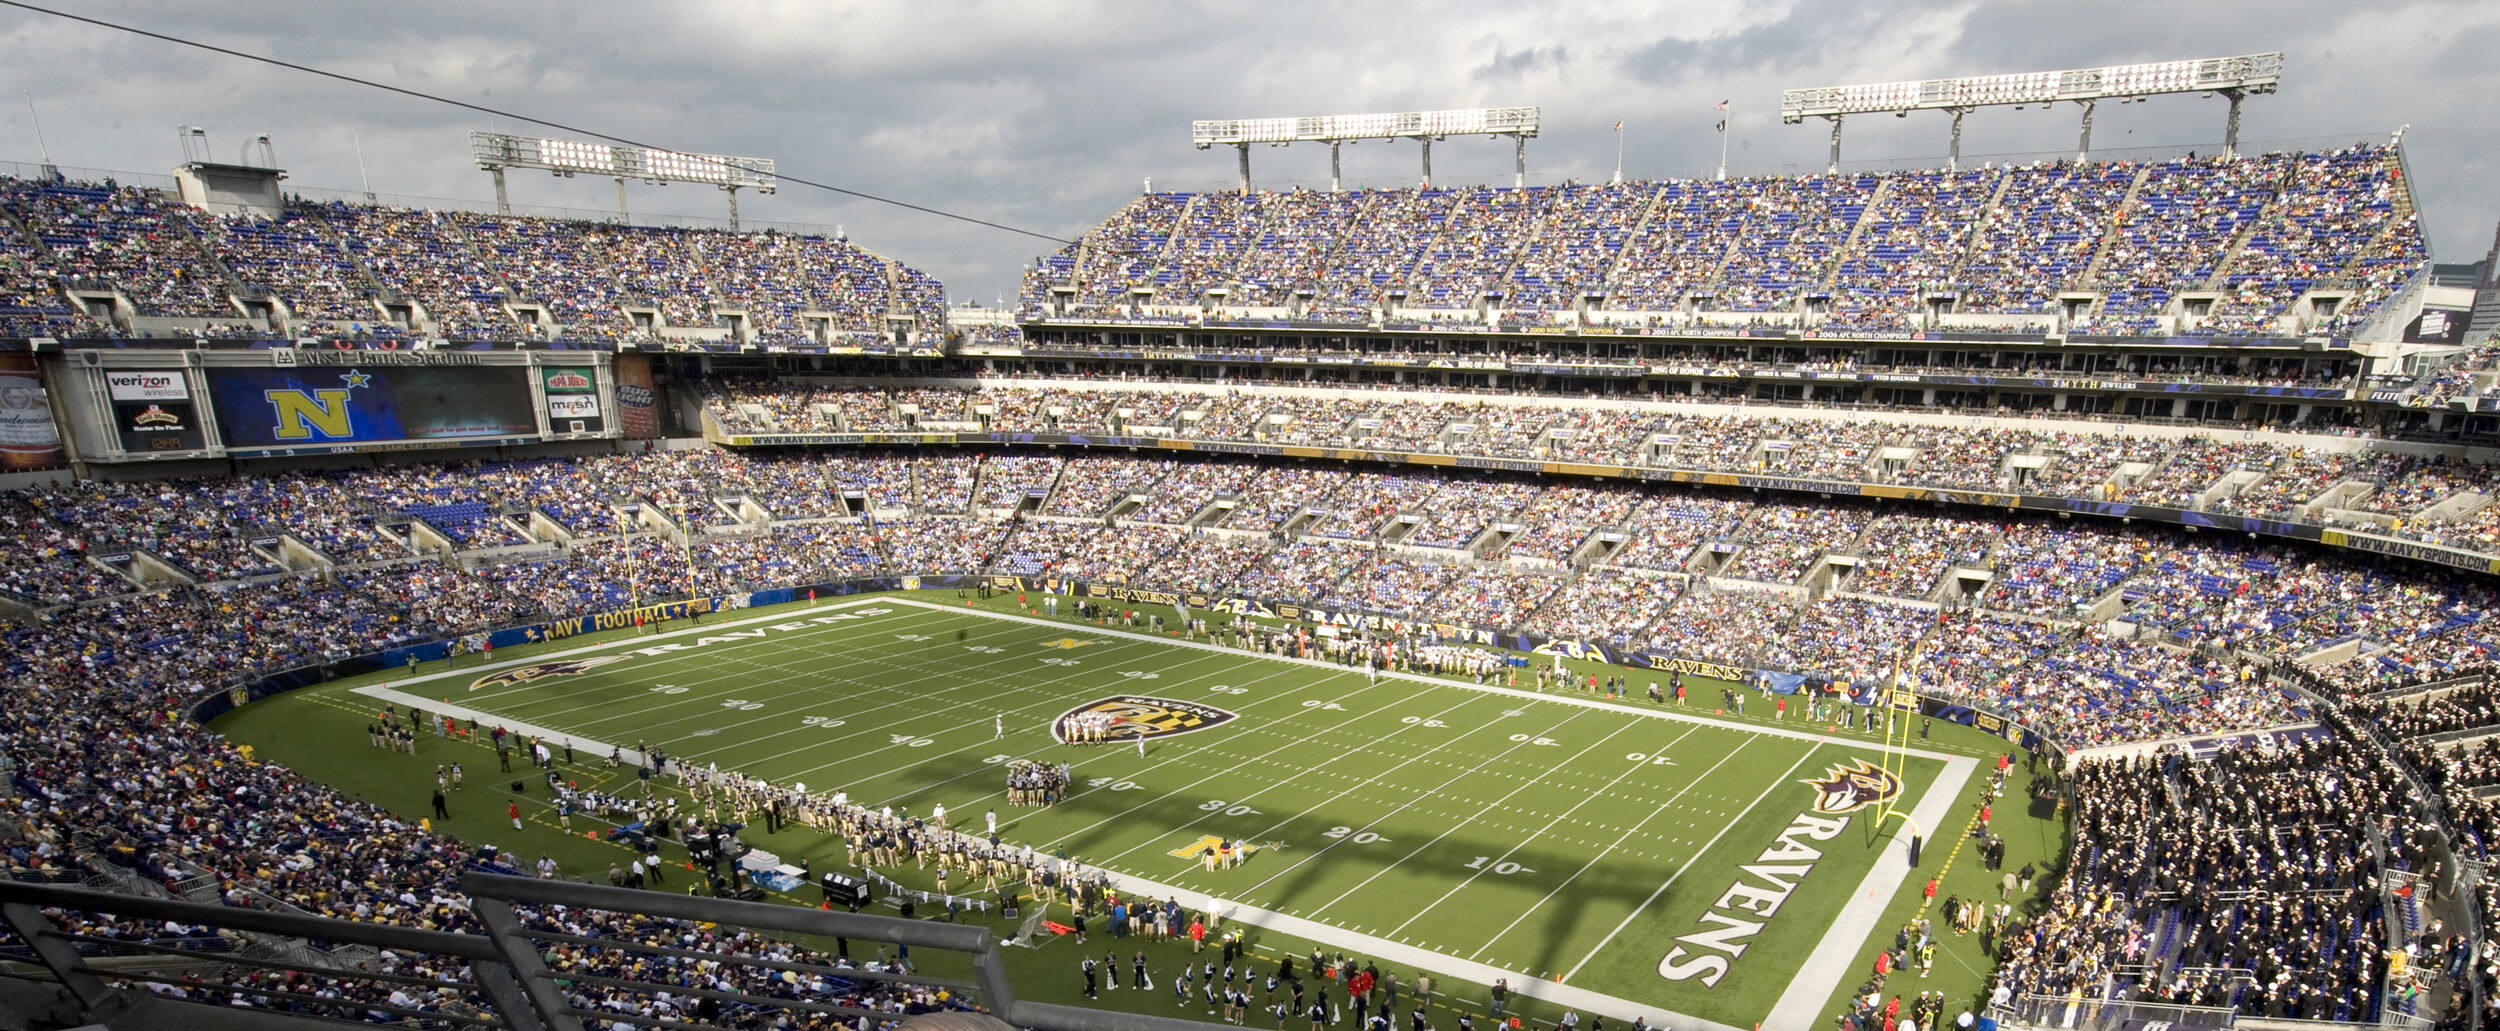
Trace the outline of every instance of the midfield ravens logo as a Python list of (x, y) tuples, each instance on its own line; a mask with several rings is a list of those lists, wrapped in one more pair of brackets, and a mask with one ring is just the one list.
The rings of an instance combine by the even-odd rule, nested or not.
[(502, 671), (478, 678), (471, 683), (468, 689), (472, 691), (482, 688), (528, 683), (547, 678), (580, 674), (600, 666), (623, 660), (624, 656), (603, 656), (580, 659), (532, 664)]
[(1235, 712), (1196, 703), (1143, 696), (1120, 695), (1081, 705), (1068, 711), (1053, 721), (1053, 735), (1064, 743), (1071, 718), (1089, 715), (1108, 715), (1112, 717), (1106, 740), (1118, 741), (1167, 737), (1213, 728), (1237, 718)]
[(1892, 801), (1901, 795), (1903, 785), (1898, 775), (1858, 758), (1852, 764), (1829, 766), (1822, 778), (1799, 781), (1815, 789), (1816, 798), (1811, 811), (1828, 815), (1852, 813), (1871, 806)]

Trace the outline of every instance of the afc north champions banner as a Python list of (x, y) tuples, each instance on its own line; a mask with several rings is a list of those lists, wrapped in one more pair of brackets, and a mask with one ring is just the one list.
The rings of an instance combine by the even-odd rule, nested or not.
[(351, 367), (325, 365), (284, 368), (212, 368), (206, 371), (222, 437), (229, 448), (264, 448), (483, 437), (536, 436), (539, 426), (525, 366)]

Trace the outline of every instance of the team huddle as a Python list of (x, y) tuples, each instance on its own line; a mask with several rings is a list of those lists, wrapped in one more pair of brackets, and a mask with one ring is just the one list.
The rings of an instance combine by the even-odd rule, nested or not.
[(1059, 729), (1059, 736), (1061, 740), (1071, 744), (1092, 744), (1107, 743), (1113, 739), (1114, 729), (1120, 722), (1120, 717), (1112, 713), (1085, 712), (1070, 714), (1063, 720)]
[(1070, 766), (1065, 763), (1052, 764), (1016, 759), (1007, 765), (1007, 793), (1011, 804), (1027, 806), (1049, 805), (1064, 799), (1070, 780)]

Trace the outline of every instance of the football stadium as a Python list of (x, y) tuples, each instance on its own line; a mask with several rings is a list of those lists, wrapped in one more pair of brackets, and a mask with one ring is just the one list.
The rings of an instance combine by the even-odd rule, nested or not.
[[(2434, 259), (2402, 129), (2325, 145), (2240, 140), (2241, 102), (2281, 104), (2282, 53), (1788, 90), (1780, 118), (1831, 137), (1827, 168), (1567, 180), (1528, 173), (1550, 109), (1507, 107), (1198, 121), (1190, 141), (1238, 181), (1138, 191), (1024, 266), (1005, 305), (965, 303), (897, 236), (738, 221), (738, 200), (794, 188), (772, 161), (664, 150), (594, 133), (476, 131), (464, 142), (496, 201), (407, 203), (297, 188), (264, 135), (228, 164), (186, 127), (171, 174), (24, 163), (0, 181), (0, 659), (11, 685), (0, 718), (0, 1029), (383, 1025), (451, 1029), (1008, 1027), (1160, 1031), (1215, 1024), (1344, 1030), (2474, 1028), (2499, 1015), (2487, 842), (2500, 839), (2500, 471), (2500, 268)], [(2094, 105), (2227, 100), (2226, 132), (2171, 152), (2094, 153)], [(2082, 117), (2072, 154), (1965, 160), (1963, 115), (2026, 104)], [(1953, 125), (1951, 149), (1911, 163), (1849, 160), (1844, 122), (1912, 114)], [(612, 217), (516, 212), (506, 176), (616, 179)], [(628, 214), (628, 179), (726, 190), (726, 225)], [(1341, 146), (1421, 143), (1421, 178), (1398, 186), (1340, 183)], [(1330, 148), (1328, 182), (1262, 184), (1251, 156), (1291, 142)], [(1515, 174), (1433, 178), (1433, 144), (1517, 155)]]

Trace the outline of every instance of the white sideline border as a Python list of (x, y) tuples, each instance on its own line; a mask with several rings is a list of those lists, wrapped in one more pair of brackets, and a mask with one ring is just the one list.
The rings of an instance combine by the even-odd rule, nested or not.
[[(1490, 986), (1495, 979), (1509, 979), (1514, 994), (1621, 1019), (1644, 1015), (1652, 1028), (1706, 1031), (1746, 1030), (1567, 984), (1558, 983), (1298, 917), (1092, 866), (1125, 890), (1179, 899), (1201, 911), (1219, 903), (1228, 919)], [(871, 595), (804, 609), (591, 644), (556, 652), (385, 681), (352, 689), (350, 693), (463, 719), (494, 719), (513, 732), (566, 741), (593, 754), (620, 747), (410, 693), (402, 688), (476, 676), (498, 670), (758, 624), (790, 621), (809, 611), (838, 611), (880, 603), (1068, 630), (1070, 621), (946, 605), (912, 598)], [(1809, 1027), (1822, 1016), (1818, 1011), (1848, 975), (1854, 954), (1873, 936), (1878, 922), (1910, 875), (1906, 843), (1896, 839), (1881, 847), (1874, 863), (1760, 1024), (1769, 1027)], [(1859, 743), (1810, 731), (1746, 724), (1676, 711), (1636, 708), (1596, 699), (1383, 670), (1380, 677), (1707, 726), (1822, 745)], [(1942, 762), (1944, 766), (1911, 815), (1920, 827), (1940, 832), (1958, 796), (1979, 764), (1976, 758), (1918, 749), (1902, 749), (1903, 754)], [(1078, 624), (1085, 633), (1344, 671), (1349, 667), (1320, 660), (1244, 651), (1214, 643), (1165, 637), (1128, 630)], [(641, 766), (647, 756), (624, 749), (627, 760)]]

